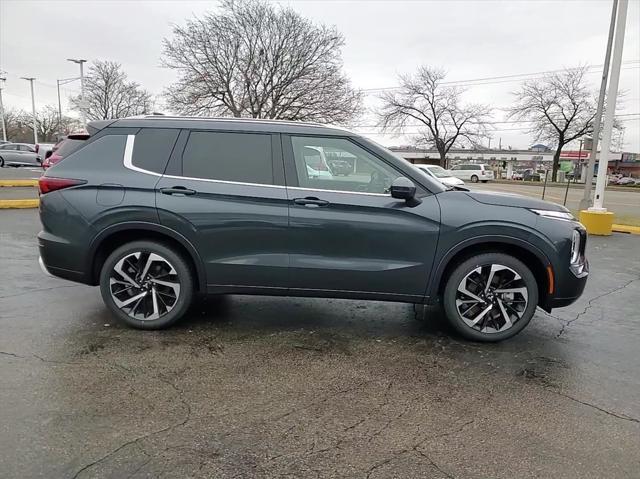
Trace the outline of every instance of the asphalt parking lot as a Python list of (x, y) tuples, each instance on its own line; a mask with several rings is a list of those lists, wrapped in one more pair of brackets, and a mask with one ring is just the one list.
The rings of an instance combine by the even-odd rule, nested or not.
[(1, 477), (94, 478), (154, 477), (261, 478), (283, 477), (390, 478), (638, 477), (640, 462), (640, 237), (620, 234), (590, 238), (588, 248), (592, 273), (581, 301), (550, 316), (540, 310), (524, 333), (507, 342), (487, 345), (464, 342), (449, 333), (437, 309), (425, 311), (406, 304), (334, 300), (236, 296), (198, 302), (188, 319), (167, 332), (132, 331), (114, 322), (103, 305), (98, 289), (44, 277), (37, 264), (36, 232), (40, 229), (36, 210), (7, 210), (0, 212), (0, 473)]

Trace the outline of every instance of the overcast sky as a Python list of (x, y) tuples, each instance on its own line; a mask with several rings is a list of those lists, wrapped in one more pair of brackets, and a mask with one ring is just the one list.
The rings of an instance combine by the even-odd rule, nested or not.
[[(599, 68), (603, 62), (612, 0), (561, 1), (525, 0), (497, 1), (410, 1), (284, 0), (276, 3), (288, 5), (315, 22), (334, 25), (344, 34), (346, 42), (343, 52), (345, 70), (356, 88), (371, 89), (396, 86), (397, 73), (412, 72), (419, 63), (447, 69), (449, 80), (459, 81), (519, 74), (529, 74), (585, 64), (594, 65), (588, 77), (595, 90), (599, 85)], [(163, 38), (171, 36), (171, 23), (184, 24), (185, 18), (218, 8), (215, 1), (112, 0), (108, 1), (0, 0), (0, 67), (7, 79), (3, 91), (5, 108), (30, 108), (29, 84), (21, 76), (36, 76), (36, 106), (56, 105), (56, 79), (78, 76), (78, 65), (67, 62), (66, 57), (120, 61), (129, 77), (157, 95), (173, 80), (173, 74), (160, 66)], [(640, 113), (640, 0), (630, 0), (620, 86), (627, 92), (619, 113), (625, 121), (624, 151), (640, 152), (640, 115), (630, 115)], [(489, 103), (496, 108), (495, 121), (505, 120), (500, 109), (509, 105), (512, 91), (518, 87), (522, 77), (474, 82), (464, 97), (470, 101)], [(502, 140), (502, 147), (527, 148), (533, 140), (523, 129), (523, 124), (499, 123), (493, 134), (492, 147)], [(407, 143), (407, 138), (381, 134), (370, 119), (362, 119), (358, 130), (387, 146)], [(78, 92), (78, 82), (63, 86), (63, 109), (68, 109), (67, 97)], [(374, 108), (376, 91), (368, 91), (367, 105)]]

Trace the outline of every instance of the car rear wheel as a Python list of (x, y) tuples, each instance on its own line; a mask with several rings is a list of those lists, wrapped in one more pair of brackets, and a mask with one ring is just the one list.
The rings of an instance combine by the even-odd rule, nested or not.
[(534, 315), (538, 301), (538, 288), (534, 275), (526, 265), (514, 257), (499, 253), (485, 253), (473, 257), (463, 262), (454, 269), (447, 280), (443, 297), (443, 305), (450, 324), (463, 336), (468, 339), (486, 342), (496, 342), (512, 337), (524, 329)]
[(470, 177), (472, 183), (477, 183), (478, 181), (478, 176), (474, 175), (472, 175), (471, 178)]
[(122, 246), (109, 255), (101, 270), (100, 279), (101, 294), (106, 305), (117, 318), (132, 327), (140, 329), (161, 329), (169, 326), (180, 319), (188, 310), (193, 296), (194, 286), (191, 271), (185, 259), (170, 248), (160, 243), (149, 241), (137, 241)]
[(3, 158), (1, 156), (0, 158), (0, 168), (4, 168), (5, 163)]

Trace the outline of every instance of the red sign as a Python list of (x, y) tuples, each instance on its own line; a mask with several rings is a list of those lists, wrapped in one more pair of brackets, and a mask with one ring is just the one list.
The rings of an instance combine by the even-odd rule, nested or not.
[(581, 153), (578, 149), (578, 151), (562, 151), (560, 157), (563, 158), (576, 158), (574, 159), (580, 158), (580, 159), (584, 158), (588, 158), (590, 152), (588, 151), (582, 150)]

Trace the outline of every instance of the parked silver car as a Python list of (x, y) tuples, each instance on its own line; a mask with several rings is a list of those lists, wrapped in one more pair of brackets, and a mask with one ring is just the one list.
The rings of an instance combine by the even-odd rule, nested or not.
[(0, 145), (0, 167), (11, 166), (17, 167), (20, 166), (41, 166), (42, 159), (38, 154), (37, 149), (34, 145), (22, 143), (7, 143), (9, 144)]

